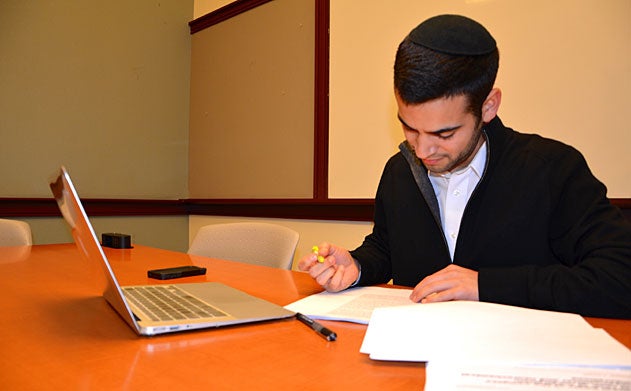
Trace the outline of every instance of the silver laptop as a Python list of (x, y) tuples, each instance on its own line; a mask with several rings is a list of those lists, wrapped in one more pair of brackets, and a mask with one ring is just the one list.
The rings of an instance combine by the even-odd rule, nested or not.
[(61, 167), (59, 175), (49, 184), (63, 216), (71, 229), (74, 240), (80, 250), (86, 257), (103, 291), (103, 296), (128, 324), (140, 335), (154, 335), (182, 331), (247, 323), (291, 317), (296, 314), (277, 305), (255, 297), (223, 284), (214, 282), (128, 286), (120, 286), (90, 223), (69, 175), (65, 168)]

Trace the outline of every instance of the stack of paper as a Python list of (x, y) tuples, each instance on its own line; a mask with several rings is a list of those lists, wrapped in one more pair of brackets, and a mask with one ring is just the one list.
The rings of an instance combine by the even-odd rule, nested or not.
[(372, 359), (406, 361), (424, 361), (459, 358), (468, 360), (503, 361), (526, 363), (571, 363), (579, 365), (631, 365), (631, 352), (602, 329), (595, 329), (580, 316), (575, 314), (536, 310), (489, 303), (462, 301), (447, 302), (374, 309), (360, 352), (370, 354)]
[(558, 390), (571, 391), (598, 390), (602, 391), (609, 390), (616, 391), (631, 390), (631, 370), (622, 368), (549, 365), (537, 365), (493, 363), (480, 364), (472, 363), (436, 362), (426, 363), (426, 374), (425, 391), (545, 391)]
[[(374, 309), (360, 352), (369, 354), (372, 359), (427, 362), (427, 390), (489, 389), (516, 390), (560, 389), (566, 390), (591, 389), (579, 387), (582, 379), (593, 385), (595, 380), (604, 382), (599, 389), (631, 389), (631, 351), (601, 329), (592, 328), (580, 315), (529, 309), (489, 303), (458, 301), (441, 303), (421, 304), (391, 308)], [(614, 388), (606, 388), (606, 378)], [(584, 377), (587, 370), (592, 378)]]

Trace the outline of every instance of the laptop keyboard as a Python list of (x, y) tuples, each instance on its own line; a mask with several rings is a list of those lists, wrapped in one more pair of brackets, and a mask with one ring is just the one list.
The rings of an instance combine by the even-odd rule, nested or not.
[(213, 307), (173, 285), (157, 285), (153, 286), (124, 287), (123, 290), (127, 299), (136, 307), (153, 321), (185, 320), (189, 319), (193, 320), (202, 318), (228, 316), (227, 314)]

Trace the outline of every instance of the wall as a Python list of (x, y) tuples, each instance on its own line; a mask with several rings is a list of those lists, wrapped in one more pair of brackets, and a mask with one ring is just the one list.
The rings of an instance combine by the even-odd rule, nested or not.
[[(312, 194), (313, 107), (314, 1), (278, 0), (263, 5), (193, 35), (192, 50), (191, 131), (190, 198), (208, 197), (213, 198), (310, 198)], [(312, 246), (326, 239), (347, 247), (356, 246), (371, 229), (371, 223), (356, 222), (205, 216), (190, 216), (189, 228), (191, 241), (201, 225), (248, 220), (262, 220), (290, 227), (301, 233), (294, 260), (308, 254)], [(195, 19), (224, 5), (218, 3), (214, 9), (211, 1), (195, 1)], [(275, 115), (270, 118), (261, 115), (261, 110)], [(236, 178), (221, 177), (236, 173)], [(241, 155), (241, 162), (231, 160)], [(212, 160), (221, 155), (220, 163)], [(242, 134), (237, 134), (239, 129), (246, 129)]]
[(513, 0), (444, 0), (440, 1), (398, 0), (385, 1), (367, 0), (359, 1), (331, 1), (330, 120), (330, 171), (329, 186), (331, 198), (373, 197), (383, 165), (403, 139), (392, 91), (392, 68), (396, 49), (400, 41), (421, 21), (431, 16), (444, 13), (459, 13), (473, 18), (485, 25), (497, 40), (500, 53), (500, 68), (496, 85), (503, 90), (503, 99), (499, 114), (505, 124), (525, 133), (537, 133), (571, 144), (584, 153), (593, 171), (608, 187), (610, 198), (631, 198), (631, 132), (624, 113), (631, 113), (631, 99), (627, 96), (631, 86), (631, 47), (628, 42), (631, 32), (631, 3), (627, 0), (606, 0), (595, 2), (588, 0), (530, 0), (526, 2)]
[[(0, 113), (0, 177), (3, 181), (0, 197), (49, 197), (46, 181), (58, 164), (67, 164), (83, 197), (187, 198), (188, 79), (190, 38), (187, 23), (192, 17), (192, 1), (76, 3), (7, 1), (0, 2)], [(517, 1), (442, 1), (394, 0), (387, 2), (370, 0), (360, 1), (331, 1), (330, 197), (372, 197), (383, 164), (402, 137), (396, 121), (391, 88), (391, 65), (397, 43), (421, 20), (435, 13), (463, 11), (488, 25), (497, 38), (503, 55), (499, 83), (505, 92), (501, 116), (507, 123), (523, 131), (534, 131), (569, 142), (583, 150), (596, 174), (609, 186), (611, 197), (630, 197), (629, 149), (631, 133), (622, 121), (631, 101), (623, 94), (631, 88), (628, 38), (630, 3), (624, 0), (606, 0), (596, 4), (585, 0), (549, 2), (534, 0), (525, 4)], [(190, 238), (182, 227), (189, 224), (191, 237), (203, 222), (218, 222), (220, 218), (191, 216), (190, 225), (186, 217), (94, 218), (97, 231), (111, 230), (136, 232), (140, 243), (162, 247), (176, 237), (173, 249), (185, 249)], [(353, 247), (370, 228), (370, 224), (311, 221), (286, 222), (301, 227), (300, 255), (323, 239)], [(64, 241), (58, 219), (27, 219), (33, 224), (36, 243)], [(213, 10), (199, 7), (195, 6), (195, 18)], [(200, 1), (218, 7), (230, 2)], [(504, 41), (518, 39), (520, 44), (504, 45)]]
[[(384, 163), (395, 151), (403, 136), (396, 118), (396, 106), (392, 93), (392, 65), (397, 45), (406, 34), (422, 20), (438, 13), (461, 13), (479, 20), (491, 30), (500, 45), (501, 62), (497, 85), (505, 92), (500, 114), (506, 124), (524, 132), (535, 132), (570, 143), (583, 152), (596, 175), (608, 185), (612, 199), (631, 197), (631, 133), (621, 113), (631, 112), (631, 101), (625, 95), (631, 85), (631, 50), (626, 40), (631, 34), (628, 17), (631, 13), (631, 2), (624, 0), (606, 0), (597, 4), (587, 0), (531, 1), (525, 3), (511, 0), (446, 0), (442, 1), (392, 0), (335, 1), (331, 0), (329, 198), (372, 198)], [(327, 240), (353, 248), (372, 227), (367, 223), (348, 224), (338, 222), (300, 221), (301, 238), (296, 256), (307, 253), (312, 244)], [(221, 217), (191, 216), (191, 238), (200, 225), (226, 221)], [(214, 9), (197, 8), (202, 1), (196, 2), (196, 18)], [(295, 225), (291, 220), (269, 219), (280, 224)]]
[(189, 171), (189, 198), (310, 198), (312, 194), (313, 173), (314, 75), (314, 0), (276, 0), (262, 5), (198, 32), (192, 36)]
[[(139, 244), (176, 251), (186, 252), (188, 248), (188, 216), (162, 216), (140, 217), (129, 216), (123, 217), (109, 217), (91, 217), (90, 221), (100, 241), (102, 233), (115, 232), (120, 232), (131, 235), (132, 244)], [(16, 218), (30, 224), (33, 231), (35, 244), (64, 243), (73, 241), (66, 223), (60, 218)]]
[[(0, 2), (0, 140), (0, 197), (51, 198), (47, 183), (61, 163), (67, 166), (82, 198), (178, 199), (187, 197), (187, 165), (190, 55), (190, 38), (188, 23), (192, 18), (193, 0), (169, 0), (157, 2), (148, 0), (93, 2), (24, 1), (9, 0)], [(173, 218), (150, 217), (108, 218), (93, 219), (98, 229), (137, 233), (139, 243), (184, 250), (187, 245), (187, 216)], [(29, 218), (36, 244), (72, 240), (58, 218)]]
[(193, 18), (195, 19), (205, 15), (206, 14), (216, 10), (220, 8), (233, 2), (232, 0), (195, 0), (194, 3)]

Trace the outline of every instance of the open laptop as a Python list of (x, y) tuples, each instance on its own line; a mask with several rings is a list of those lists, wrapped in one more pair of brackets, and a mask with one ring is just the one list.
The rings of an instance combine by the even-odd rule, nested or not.
[[(277, 305), (255, 297), (223, 284), (214, 282), (128, 286), (120, 286), (84, 210), (67, 170), (62, 166), (60, 172), (50, 184), (51, 189), (63, 216), (70, 227), (75, 242), (99, 278), (104, 297), (128, 324), (140, 335), (155, 335), (181, 331), (247, 323), (291, 317), (294, 313)], [(162, 302), (159, 306), (151, 303), (155, 298)], [(168, 320), (159, 320), (163, 317)], [(186, 314), (184, 320), (182, 313)]]

